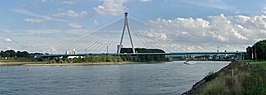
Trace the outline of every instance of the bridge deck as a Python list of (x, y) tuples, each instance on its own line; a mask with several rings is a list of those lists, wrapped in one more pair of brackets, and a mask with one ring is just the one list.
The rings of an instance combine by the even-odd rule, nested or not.
[(128, 56), (133, 55), (195, 55), (210, 54), (237, 54), (237, 55), (241, 54), (245, 54), (247, 52), (175, 52), (171, 53), (134, 53), (136, 54), (130, 53), (125, 53), (121, 54), (113, 53), (98, 53), (82, 54), (58, 54), (42, 55), (38, 56), (41, 57), (58, 57), (67, 56), (65, 57), (70, 56), (80, 56), (95, 55), (101, 55), (105, 54), (114, 55), (130, 55)]

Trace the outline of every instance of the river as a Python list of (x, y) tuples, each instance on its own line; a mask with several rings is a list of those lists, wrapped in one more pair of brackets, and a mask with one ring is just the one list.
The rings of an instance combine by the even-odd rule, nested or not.
[(219, 62), (207, 61), (197, 62), (197, 64), (187, 65), (180, 61), (171, 62), (152, 64), (133, 64), (111, 65), (103, 65), (81, 66), (0, 66), (0, 95), (163, 95), (167, 94), (172, 95), (178, 95), (190, 89), (192, 85), (199, 81), (206, 76), (208, 72), (212, 71), (216, 71), (227, 65), (230, 62)]

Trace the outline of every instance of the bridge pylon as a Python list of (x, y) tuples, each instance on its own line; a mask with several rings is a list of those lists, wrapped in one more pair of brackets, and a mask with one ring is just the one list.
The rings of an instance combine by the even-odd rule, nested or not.
[(123, 48), (122, 42), (123, 44), (123, 39), (126, 28), (127, 28), (127, 29), (129, 36), (132, 48), (133, 54), (135, 54), (135, 49), (133, 43), (133, 42), (130, 31), (128, 23), (128, 16), (127, 18), (128, 14), (127, 12), (123, 13), (125, 14), (124, 22), (123, 31), (122, 29), (122, 34), (121, 38), (120, 43), (117, 47), (117, 53), (120, 54), (121, 53), (121, 49)]

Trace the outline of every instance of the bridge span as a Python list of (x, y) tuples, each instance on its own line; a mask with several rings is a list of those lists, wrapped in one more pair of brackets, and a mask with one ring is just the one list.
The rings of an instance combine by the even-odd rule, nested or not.
[(36, 56), (38, 57), (42, 57), (40, 58), (47, 57), (62, 57), (77, 56), (86, 56), (90, 55), (94, 56), (101, 55), (107, 55), (120, 56), (118, 55), (124, 56), (122, 55), (129, 56), (145, 55), (203, 55), (207, 54), (208, 55), (222, 55), (229, 54), (240, 55), (242, 56), (246, 54), (246, 52), (172, 52), (170, 53), (119, 53), (121, 54), (115, 53), (88, 53), (84, 54), (86, 53), (82, 54), (56, 54), (42, 55)]

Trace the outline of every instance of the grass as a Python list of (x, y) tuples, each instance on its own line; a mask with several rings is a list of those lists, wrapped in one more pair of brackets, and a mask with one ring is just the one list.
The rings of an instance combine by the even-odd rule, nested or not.
[(23, 61), (29, 62), (30, 61), (35, 61), (35, 59), (33, 58), (19, 57), (7, 57), (7, 59), (4, 57), (0, 57), (0, 61), (8, 62), (12, 62)]
[[(215, 73), (210, 73), (205, 77), (206, 83), (205, 83), (194, 93), (192, 94), (199, 95), (265, 95), (266, 91), (266, 77), (265, 70), (264, 70), (259, 67), (250, 66), (245, 64), (241, 64), (241, 62), (233, 62), (220, 71)], [(264, 67), (265, 62), (255, 62), (257, 63), (252, 63), (252, 65), (255, 64), (263, 65)]]
[(249, 60), (245, 60), (241, 62), (246, 63), (248, 63), (252, 65), (250, 66), (256, 67), (260, 67), (264, 69), (265, 71), (266, 69), (266, 61), (259, 61)]
[(265, 71), (266, 69), (266, 61), (258, 61), (254, 62), (256, 61), (252, 62), (251, 61), (251, 65), (255, 66), (258, 65), (264, 69)]

